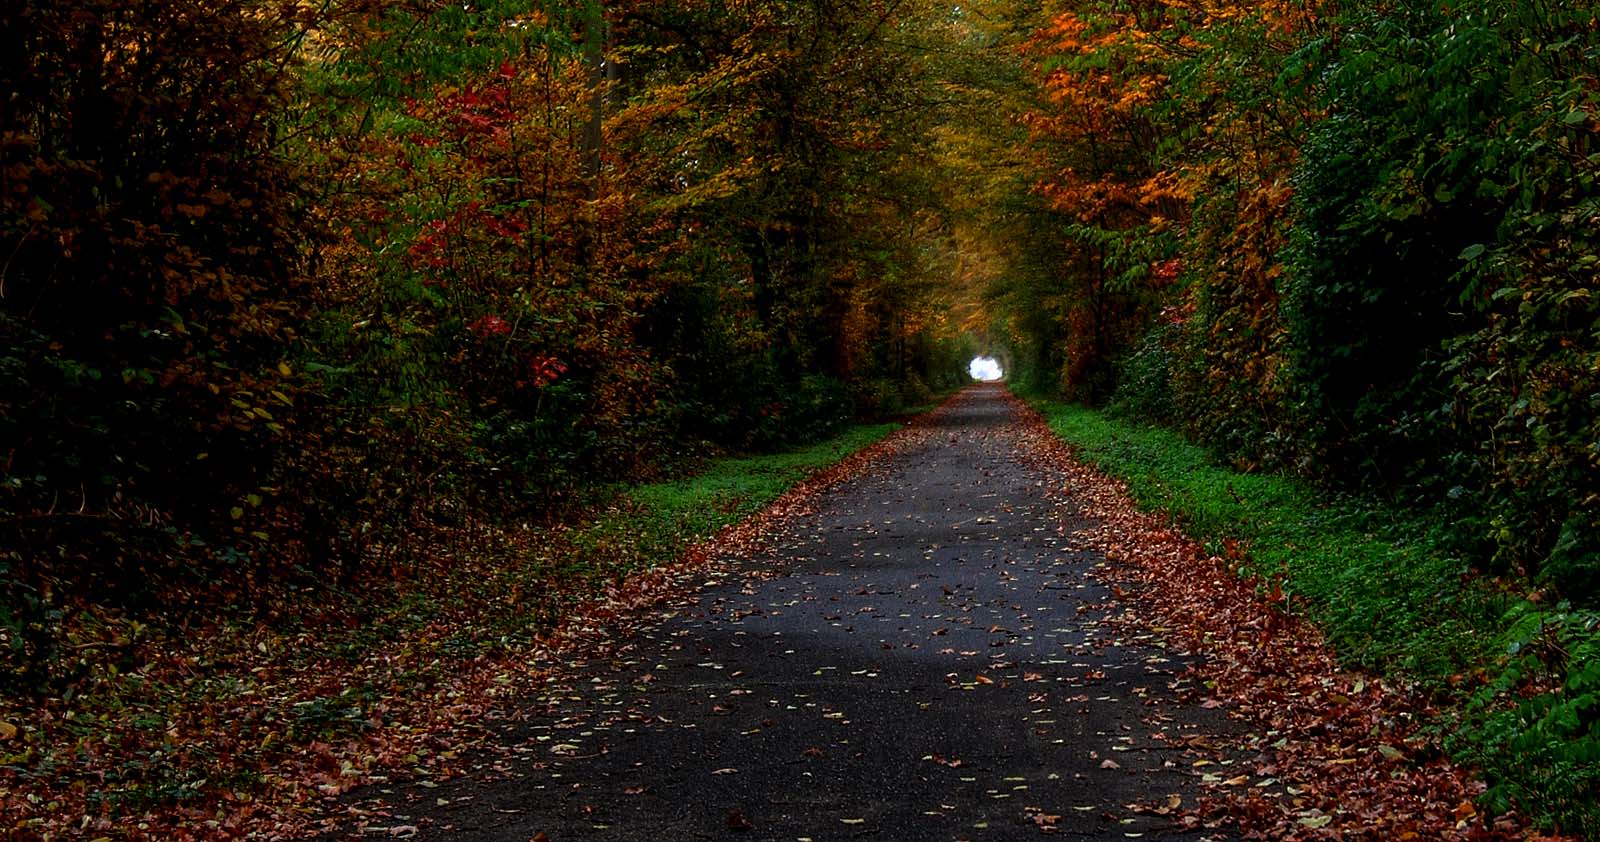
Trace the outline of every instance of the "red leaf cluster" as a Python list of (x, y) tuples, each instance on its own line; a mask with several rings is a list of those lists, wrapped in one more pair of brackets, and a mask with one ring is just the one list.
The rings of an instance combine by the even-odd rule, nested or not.
[(513, 331), (510, 323), (497, 314), (488, 314), (469, 324), (468, 328), (481, 338), (487, 338), (509, 334)]

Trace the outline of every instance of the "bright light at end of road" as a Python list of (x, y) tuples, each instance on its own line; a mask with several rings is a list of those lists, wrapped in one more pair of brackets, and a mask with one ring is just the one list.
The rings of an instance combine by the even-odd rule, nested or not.
[(969, 365), (969, 373), (973, 379), (986, 382), (1000, 380), (1003, 376), (1003, 372), (998, 361), (992, 357), (980, 356), (974, 358)]

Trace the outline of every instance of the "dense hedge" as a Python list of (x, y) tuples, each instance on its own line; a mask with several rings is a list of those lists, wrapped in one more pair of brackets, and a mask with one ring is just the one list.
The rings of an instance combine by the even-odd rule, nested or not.
[[(1130, 411), (1175, 424), (1244, 466), (1294, 469), (1459, 519), (1463, 550), (1485, 570), (1526, 575), (1568, 597), (1591, 603), (1600, 593), (1600, 332), (1596, 124), (1600, 95), (1595, 12), (1581, 5), (1476, 0), (1449, 4), (1347, 4), (1332, 15), (1298, 6), (1265, 3), (1247, 14), (1182, 10), (1136, 16), (1108, 3), (1079, 3), (1035, 40), (1045, 101), (1036, 144), (1060, 170), (1040, 188), (1054, 212), (1068, 218), (1055, 236), (1080, 258), (1097, 260), (1090, 275), (1040, 280), (1069, 303), (1055, 319), (1015, 309), (1011, 322), (1019, 347), (1067, 349), (1032, 377), (1093, 399), (1114, 382), (1114, 401)], [(1109, 286), (1125, 304), (1107, 309), (1097, 296), (1109, 266), (1138, 281)], [(1050, 110), (1056, 105), (1117, 117), (1100, 121)], [(1079, 233), (1086, 219), (1097, 225), (1094, 238)], [(1179, 283), (1161, 277), (1176, 263)]]

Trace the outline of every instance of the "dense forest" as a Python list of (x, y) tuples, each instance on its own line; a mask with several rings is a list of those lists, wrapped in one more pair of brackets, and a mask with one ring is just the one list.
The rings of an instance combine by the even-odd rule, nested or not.
[[(1462, 575), (1525, 596), (1548, 643), (1531, 657), (1559, 669), (1517, 752), (1578, 745), (1560, 789), (1581, 801), (1599, 785), (1600, 663), (1593, 634), (1600, 579), (1600, 20), (1594, 4), (1512, 0), (1411, 3), (1202, 0), (620, 0), (319, 0), (22, 0), (0, 14), (0, 697), (0, 713), (90, 692), (137, 666), (125, 641), (179, 638), (211, 611), (277, 618), (448, 575), (455, 544), (470, 531), (558, 521), (606, 504), (619, 484), (683, 475), (714, 455), (771, 451), (824, 439), (860, 419), (892, 418), (962, 384), (974, 353), (996, 355), (1016, 388), (1078, 400), (1181, 431), (1239, 470), (1287, 472), (1451, 524)], [(1545, 690), (1502, 675), (1500, 692)]]
[(939, 81), (885, 36), (889, 28), (944, 39), (951, 24), (869, 6), (572, 8), (511, 2), (482, 9), (402, 3), (247, 3), (221, 14), (209, 3), (108, 2), (15, 7), (5, 25), (15, 63), (7, 67), (6, 334), (7, 507), (20, 542), (53, 557), (20, 559), (25, 580), (43, 563), (117, 589), (204, 577), (348, 576), (382, 559), (384, 548), (438, 517), (551, 510), (593, 481), (644, 476), (719, 447), (760, 447), (817, 437), (856, 413), (888, 412), (958, 374), (961, 339), (933, 284), (954, 262), (937, 172), (917, 165), (931, 145)]

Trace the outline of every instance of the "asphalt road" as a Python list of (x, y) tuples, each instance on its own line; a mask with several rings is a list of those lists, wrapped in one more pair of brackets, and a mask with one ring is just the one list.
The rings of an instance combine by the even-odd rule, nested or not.
[(370, 839), (396, 826), (423, 839), (548, 840), (1001, 840), (1053, 834), (1072, 839), (1225, 838), (1221, 831), (1181, 831), (1172, 818), (1196, 800), (1203, 756), (1185, 747), (1229, 726), (1225, 715), (1202, 706), (1186, 660), (1161, 648), (1158, 633), (1117, 633), (1105, 621), (1113, 599), (1091, 573), (1102, 558), (1072, 548), (1072, 533), (1084, 526), (1062, 481), (1018, 457), (1018, 413), (996, 385), (971, 388), (905, 436), (882, 468), (836, 486), (814, 513), (787, 524), (772, 556), (741, 562), (751, 575), (702, 591), (693, 607), (664, 615), (607, 660), (581, 664), (533, 699), (466, 776), (442, 782), (394, 780), (355, 794), (393, 814), (381, 824), (347, 834)]

